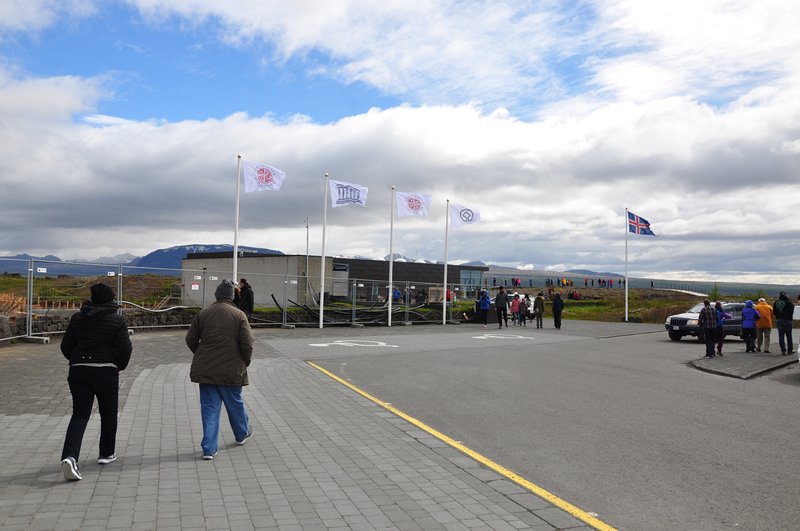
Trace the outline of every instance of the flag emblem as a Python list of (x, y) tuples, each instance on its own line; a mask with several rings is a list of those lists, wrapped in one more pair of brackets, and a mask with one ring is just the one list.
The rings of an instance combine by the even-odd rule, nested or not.
[(264, 186), (268, 186), (272, 184), (274, 179), (271, 171), (266, 167), (259, 167), (257, 173), (257, 178), (259, 185)]
[(332, 178), (329, 182), (331, 198), (330, 196), (331, 205), (333, 208), (352, 204), (356, 204), (362, 206), (366, 206), (368, 188), (356, 184), (332, 180)]
[(475, 218), (475, 214), (472, 210), (467, 208), (464, 208), (459, 211), (458, 215), (462, 221), (467, 224), (472, 223)]
[(277, 168), (264, 164), (248, 161), (242, 161), (242, 172), (245, 188), (245, 193), (264, 191), (279, 191), (286, 176), (285, 172)]
[(409, 197), (406, 201), (407, 209), (415, 213), (420, 212), (423, 206), (422, 202), (419, 198), (415, 197)]
[(431, 202), (431, 196), (426, 194), (412, 193), (396, 192), (396, 205), (399, 218), (412, 216), (419, 217), (424, 217), (428, 215), (428, 209)]
[(480, 221), (480, 213), (478, 210), (469, 208), (461, 205), (451, 204), (450, 207), (450, 211), (451, 225), (456, 227), (474, 224)]
[(629, 232), (634, 234), (656, 236), (654, 232), (650, 228), (650, 223), (645, 219), (631, 212), (628, 212), (628, 228)]

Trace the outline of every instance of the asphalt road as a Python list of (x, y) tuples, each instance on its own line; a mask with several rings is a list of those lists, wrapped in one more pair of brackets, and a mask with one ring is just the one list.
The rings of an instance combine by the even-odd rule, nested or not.
[[(704, 346), (694, 341), (671, 342), (660, 326), (566, 321), (563, 330), (526, 328), (483, 329), (475, 325), (400, 327), (356, 330), (344, 329), (309, 330), (259, 335), (259, 341), (278, 355), (313, 360), (332, 372), (584, 510), (621, 529), (796, 529), (800, 520), (800, 453), (798, 400), (800, 373), (796, 365), (747, 381), (700, 372), (687, 364), (703, 354)], [(731, 342), (725, 349), (744, 350), (742, 342)]]

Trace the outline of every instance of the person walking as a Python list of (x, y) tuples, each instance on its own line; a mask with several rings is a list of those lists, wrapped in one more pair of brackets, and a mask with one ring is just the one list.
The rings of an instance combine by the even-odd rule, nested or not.
[(238, 304), (238, 308), (243, 311), (249, 320), (254, 310), (254, 292), (251, 286), (245, 278), (241, 278), (239, 283), (240, 299)]
[(758, 312), (759, 318), (756, 323), (757, 338), (756, 345), (756, 351), (761, 352), (763, 346), (763, 352), (769, 353), (771, 330), (774, 324), (774, 314), (771, 305), (763, 298), (759, 298), (755, 308)]
[(526, 321), (527, 321), (528, 310), (530, 303), (530, 299), (526, 293), (520, 300), (518, 308), (518, 315), (520, 326), (527, 327)]
[(782, 355), (789, 355), (794, 354), (794, 350), (792, 338), (792, 322), (794, 310), (794, 306), (784, 291), (779, 294), (779, 299), (774, 302), (773, 307), (773, 312), (778, 332), (778, 337)]
[(706, 346), (706, 358), (715, 358), (715, 353), (714, 352), (716, 336), (716, 310), (711, 306), (710, 301), (707, 299), (703, 301), (704, 305), (699, 314), (699, 322), (700, 328), (703, 332), (703, 335)]
[(253, 434), (242, 394), (242, 388), (249, 384), (247, 369), (251, 362), (254, 340), (247, 316), (233, 305), (235, 285), (232, 280), (224, 279), (215, 290), (216, 302), (205, 308), (194, 318), (185, 338), (186, 343), (193, 355), (190, 371), (190, 381), (199, 384), (203, 437), (201, 443), (203, 460), (212, 460), (217, 453), (221, 405), (224, 404), (236, 442), (242, 446)]
[(557, 292), (554, 297), (552, 304), (552, 309), (554, 321), (555, 328), (559, 330), (561, 329), (562, 314), (564, 306), (564, 303), (561, 296), (561, 292)]
[(515, 293), (511, 302), (511, 308), (512, 322), (515, 326), (520, 324), (519, 320), (519, 316), (520, 298), (519, 294)]
[(495, 298), (495, 305), (499, 327), (502, 328), (504, 322), (507, 329), (508, 325), (508, 308), (509, 302), (507, 293), (504, 286), (500, 286), (499, 291)]
[(99, 464), (109, 464), (117, 459), (115, 447), (118, 418), (119, 384), (119, 373), (127, 367), (133, 350), (126, 321), (118, 312), (118, 304), (114, 301), (115, 295), (112, 288), (101, 282), (90, 287), (91, 299), (83, 304), (79, 312), (72, 316), (60, 345), (61, 352), (69, 361), (68, 381), (73, 403), (73, 411), (67, 430), (61, 456), (61, 467), (65, 479), (75, 481), (83, 479), (78, 465), (83, 437), (90, 417), (95, 396), (97, 400), (100, 415)]
[(533, 313), (535, 318), (537, 329), (543, 328), (543, 315), (545, 306), (544, 303), (544, 297), (543, 292), (539, 292), (535, 298), (533, 304)]
[(483, 323), (483, 328), (487, 328), (488, 322), (488, 313), (490, 309), (491, 305), (491, 300), (488, 294), (485, 290), (481, 290), (479, 296), (478, 302), (479, 322)]
[(721, 302), (717, 301), (715, 304), (715, 309), (717, 321), (716, 336), (717, 343), (716, 344), (717, 349), (716, 356), (722, 356), (722, 350), (725, 335), (723, 326), (726, 319), (732, 318), (730, 317), (732, 316), (723, 310)]

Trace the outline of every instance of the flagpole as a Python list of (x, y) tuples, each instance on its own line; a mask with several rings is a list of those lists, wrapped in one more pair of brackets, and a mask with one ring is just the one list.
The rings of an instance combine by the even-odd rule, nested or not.
[(329, 175), (326, 171), (324, 175), (325, 189), (324, 193), (323, 216), (322, 239), (322, 246), (320, 267), (321, 269), (320, 296), (319, 307), (320, 305), (319, 322), (319, 329), (323, 328), (324, 299), (325, 281), (325, 257), (327, 213), (327, 208), (329, 193)]
[(233, 252), (233, 263), (232, 267), (233, 281), (236, 285), (237, 281), (238, 269), (238, 245), (239, 223), (240, 199), (241, 175), (240, 171), (241, 165), (241, 153), (237, 157), (236, 184), (237, 182), (236, 191), (235, 214), (235, 226)]
[(448, 248), (449, 226), (450, 211), (449, 206), (450, 202), (448, 198), (446, 201), (446, 220), (445, 241), (444, 264), (444, 278), (443, 285), (444, 283), (443, 300), (442, 304), (443, 306), (443, 320), (442, 325), (446, 324), (447, 313), (446, 309), (447, 303), (447, 283), (448, 261)]
[(625, 212), (625, 299), (624, 303), (625, 309), (625, 322), (628, 322), (628, 283), (628, 243), (629, 223), (629, 219), (628, 210), (626, 207)]
[(395, 211), (396, 193), (396, 187), (392, 185), (391, 190), (390, 229), (389, 277), (388, 300), (388, 326), (392, 327), (392, 316), (393, 294), (393, 235)]

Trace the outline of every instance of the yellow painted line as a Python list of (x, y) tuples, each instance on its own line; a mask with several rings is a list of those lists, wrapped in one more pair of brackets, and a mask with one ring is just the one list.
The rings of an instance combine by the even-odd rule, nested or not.
[(327, 370), (312, 362), (306, 362), (311, 366), (338, 382), (414, 425), (505, 477), (509, 479), (594, 528), (603, 531), (617, 531), (613, 527), (544, 489), (467, 447), (457, 441), (375, 397)]

